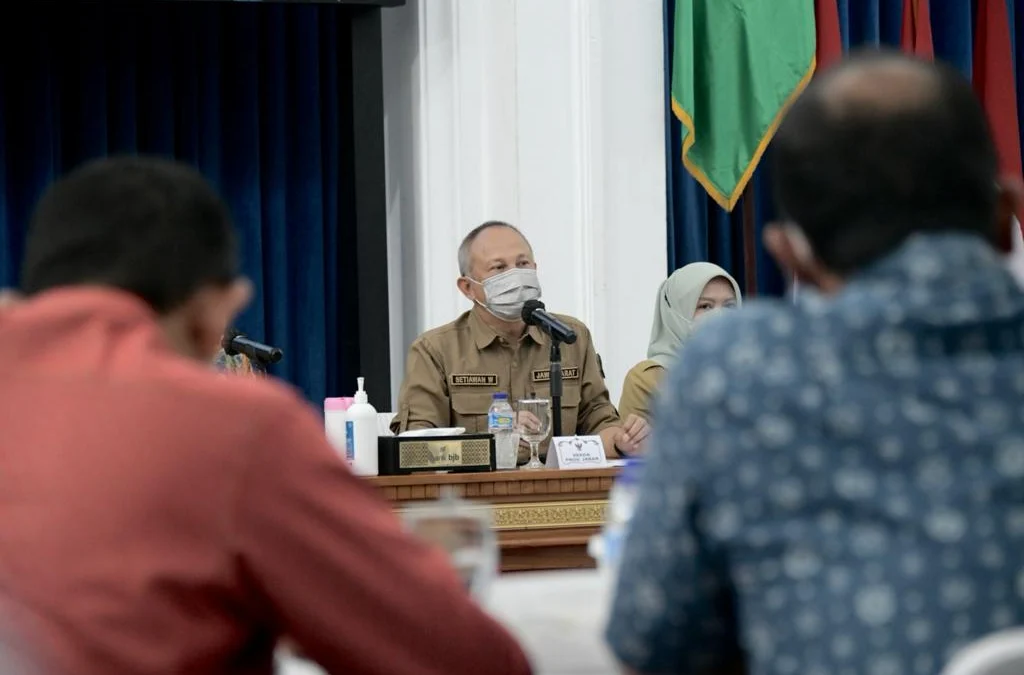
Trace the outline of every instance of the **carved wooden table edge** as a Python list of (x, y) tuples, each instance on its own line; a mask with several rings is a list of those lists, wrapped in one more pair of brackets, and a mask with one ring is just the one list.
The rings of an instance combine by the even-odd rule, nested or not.
[(593, 567), (593, 562), (586, 553), (586, 543), (604, 524), (610, 488), (619, 469), (611, 467), (606, 469), (573, 470), (506, 471), (455, 474), (429, 473), (401, 476), (369, 477), (368, 481), (379, 489), (398, 515), (420, 502), (439, 498), (442, 487), (450, 487), (461, 497), (490, 510), (502, 553), (502, 571)]
[(572, 470), (545, 469), (529, 471), (519, 469), (464, 473), (440, 472), (426, 472), (408, 475), (390, 476), (371, 476), (366, 479), (380, 487), (403, 485), (443, 483), (465, 483), (496, 482), (557, 479), (572, 478), (615, 477), (620, 469), (616, 467), (606, 467), (608, 468)]
[[(478, 509), (491, 509), (495, 531), (517, 530), (538, 530), (562, 528), (591, 527), (600, 528), (604, 523), (608, 500), (595, 499), (578, 501), (487, 504), (479, 504)], [(395, 512), (400, 514), (414, 506), (414, 501), (404, 504), (394, 504)]]
[(436, 499), (440, 496), (442, 486), (451, 486), (458, 496), (472, 500), (484, 500), (493, 504), (505, 502), (536, 502), (538, 498), (557, 501), (572, 500), (576, 501), (591, 498), (606, 498), (619, 468), (611, 468), (568, 471), (550, 470), (528, 471), (515, 470), (477, 473), (449, 474), (428, 473), (405, 476), (389, 476), (369, 477), (368, 481), (380, 489), (385, 498), (395, 503)]

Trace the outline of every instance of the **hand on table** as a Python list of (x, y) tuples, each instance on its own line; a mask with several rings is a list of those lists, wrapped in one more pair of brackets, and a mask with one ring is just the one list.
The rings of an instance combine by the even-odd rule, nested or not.
[(630, 414), (624, 422), (619, 432), (614, 439), (615, 446), (626, 455), (635, 455), (642, 454), (646, 440), (650, 432), (650, 425), (646, 420), (635, 414)]

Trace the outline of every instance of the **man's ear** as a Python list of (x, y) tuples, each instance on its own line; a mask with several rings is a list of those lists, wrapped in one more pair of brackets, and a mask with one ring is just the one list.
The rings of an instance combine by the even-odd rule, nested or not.
[(472, 287), (472, 283), (466, 276), (460, 276), (457, 281), (457, 287), (464, 297), (473, 302), (475, 301)]
[(1013, 246), (1014, 228), (1019, 228), (1021, 215), (1024, 211), (1024, 184), (1018, 176), (1001, 176), (997, 183), (998, 196), (997, 201), (995, 239), (993, 243), (997, 249), (1004, 253), (1012, 252)]
[(831, 293), (837, 291), (842, 285), (842, 280), (819, 262), (804, 234), (796, 225), (773, 223), (765, 227), (763, 238), (765, 247), (786, 275), (816, 287), (823, 293)]

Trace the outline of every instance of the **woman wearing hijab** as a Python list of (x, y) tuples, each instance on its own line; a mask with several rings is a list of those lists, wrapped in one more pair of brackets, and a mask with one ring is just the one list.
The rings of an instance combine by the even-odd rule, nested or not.
[(626, 375), (619, 406), (620, 417), (634, 414), (651, 421), (651, 400), (666, 369), (674, 362), (678, 350), (692, 334), (698, 322), (717, 311), (738, 306), (742, 303), (741, 291), (735, 279), (719, 266), (705, 262), (696, 262), (678, 269), (663, 282), (659, 288), (647, 359), (634, 366)]

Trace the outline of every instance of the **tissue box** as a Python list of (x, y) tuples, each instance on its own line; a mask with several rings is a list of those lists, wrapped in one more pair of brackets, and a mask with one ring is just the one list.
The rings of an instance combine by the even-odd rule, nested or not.
[(379, 475), (404, 475), (428, 472), (443, 472), (462, 473), (495, 471), (495, 444), (492, 434), (463, 434), (448, 436), (431, 436), (417, 437), (385, 436), (378, 438)]

